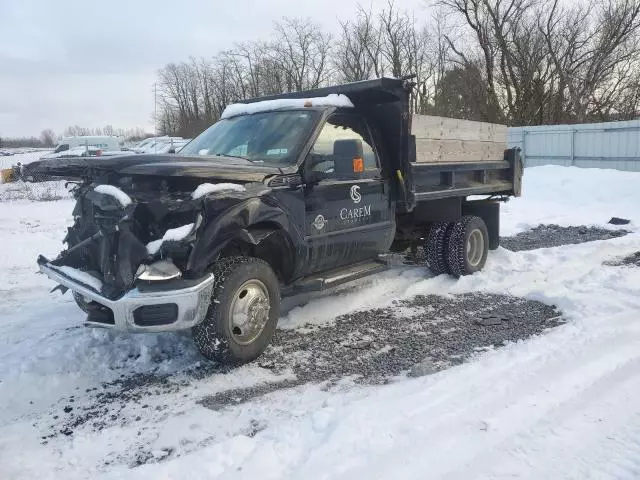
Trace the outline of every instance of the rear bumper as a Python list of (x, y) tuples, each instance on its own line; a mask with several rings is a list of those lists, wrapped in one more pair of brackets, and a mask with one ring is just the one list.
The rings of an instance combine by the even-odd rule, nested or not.
[(41, 272), (57, 283), (82, 296), (84, 299), (96, 303), (91, 305), (96, 314), (90, 311), (87, 322), (92, 325), (133, 332), (154, 332), (184, 330), (198, 324), (203, 320), (210, 304), (214, 278), (212, 273), (198, 280), (168, 282), (156, 285), (151, 284), (143, 289), (133, 288), (117, 299), (113, 300), (105, 297), (93, 289), (67, 276), (48, 263), (41, 263), (39, 267)]

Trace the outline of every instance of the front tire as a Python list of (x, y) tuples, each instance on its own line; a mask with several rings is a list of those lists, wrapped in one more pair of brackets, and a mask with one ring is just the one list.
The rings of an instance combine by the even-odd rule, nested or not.
[(211, 304), (204, 320), (192, 329), (193, 339), (200, 352), (207, 358), (225, 364), (242, 364), (252, 361), (262, 354), (270, 342), (276, 327), (280, 310), (280, 296), (278, 279), (269, 264), (260, 259), (251, 257), (230, 257), (221, 259), (213, 268), (214, 280)]
[(480, 217), (474, 216), (463, 216), (460, 221), (455, 222), (452, 227), (448, 241), (447, 256), (447, 262), (449, 271), (453, 276), (458, 277), (472, 274), (482, 269), (485, 265), (488, 253), (489, 242), (489, 238), (485, 222)]

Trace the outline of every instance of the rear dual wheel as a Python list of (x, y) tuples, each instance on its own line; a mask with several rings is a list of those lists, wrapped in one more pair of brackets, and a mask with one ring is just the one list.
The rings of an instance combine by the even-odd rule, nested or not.
[(473, 274), (484, 267), (488, 255), (489, 239), (486, 225), (482, 218), (475, 216), (463, 216), (459, 221), (451, 223), (439, 222), (433, 224), (428, 234), (425, 247), (428, 267), (437, 275), (448, 273), (456, 277)]

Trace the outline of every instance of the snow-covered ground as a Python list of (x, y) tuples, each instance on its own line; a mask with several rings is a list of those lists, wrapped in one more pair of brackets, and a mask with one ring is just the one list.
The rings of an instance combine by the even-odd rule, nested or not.
[(502, 235), (510, 235), (542, 223), (604, 226), (611, 216), (630, 218), (629, 235), (615, 239), (515, 253), (502, 249), (492, 253), (483, 272), (457, 280), (444, 276), (431, 278), (423, 268), (403, 267), (359, 282), (356, 288), (297, 307), (279, 322), (286, 328), (331, 322), (338, 314), (390, 305), (393, 300), (431, 293), (492, 292), (513, 294), (557, 305), (569, 322), (546, 334), (483, 353), (474, 360), (426, 377), (398, 380), (383, 386), (359, 386), (346, 379), (333, 385), (304, 385), (276, 391), (240, 405), (212, 411), (199, 403), (205, 396), (235, 388), (286, 380), (256, 363), (230, 371), (190, 379), (164, 390), (151, 382), (149, 388), (162, 390), (141, 403), (122, 400), (118, 416), (104, 425), (79, 424), (73, 431), (49, 437), (66, 407), (77, 411), (93, 401), (92, 392), (103, 384), (136, 374), (179, 373), (200, 360), (187, 335), (123, 335), (80, 327), (82, 316), (69, 295), (46, 293), (54, 285), (34, 272), (37, 253), (55, 256), (71, 218), (72, 200), (49, 202), (0, 202), (0, 271), (4, 272), (0, 296), (0, 478), (234, 478), (343, 479), (398, 478), (408, 479), (533, 478), (640, 478), (640, 268), (604, 266), (602, 262), (640, 250), (640, 173), (547, 166), (526, 169), (524, 195), (503, 207)]
[(26, 148), (22, 149), (5, 149), (5, 151), (12, 153), (12, 155), (6, 156), (0, 156), (0, 169), (9, 168), (19, 163), (25, 165), (40, 159), (44, 155), (51, 152), (51, 149), (33, 149)]

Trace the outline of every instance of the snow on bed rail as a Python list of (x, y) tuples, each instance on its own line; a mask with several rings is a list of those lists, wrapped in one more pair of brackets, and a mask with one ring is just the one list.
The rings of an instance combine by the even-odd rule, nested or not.
[(117, 187), (110, 185), (106, 185), (102, 184), (104, 185), (99, 185), (94, 188), (94, 191), (107, 195), (114, 197), (123, 207), (129, 206), (132, 202), (131, 198), (123, 191)]
[(153, 255), (157, 253), (160, 249), (162, 245), (165, 241), (180, 241), (186, 238), (193, 230), (195, 224), (191, 223), (177, 228), (167, 230), (161, 239), (155, 240), (148, 243), (146, 247), (149, 254)]
[(239, 115), (249, 114), (280, 109), (293, 108), (302, 108), (311, 103), (311, 106), (328, 106), (353, 108), (354, 106), (350, 99), (345, 95), (341, 94), (331, 94), (325, 97), (299, 98), (267, 100), (248, 104), (239, 103), (228, 105), (223, 112), (220, 119), (223, 119)]
[(221, 183), (217, 184), (205, 183), (198, 186), (192, 194), (192, 199), (197, 199), (202, 197), (208, 194), (223, 191), (234, 191), (241, 192), (246, 191), (245, 187), (242, 185), (231, 183)]
[(102, 287), (102, 283), (100, 280), (88, 273), (68, 266), (57, 266), (49, 265), (49, 267), (82, 284), (91, 288), (97, 292), (100, 292)]

